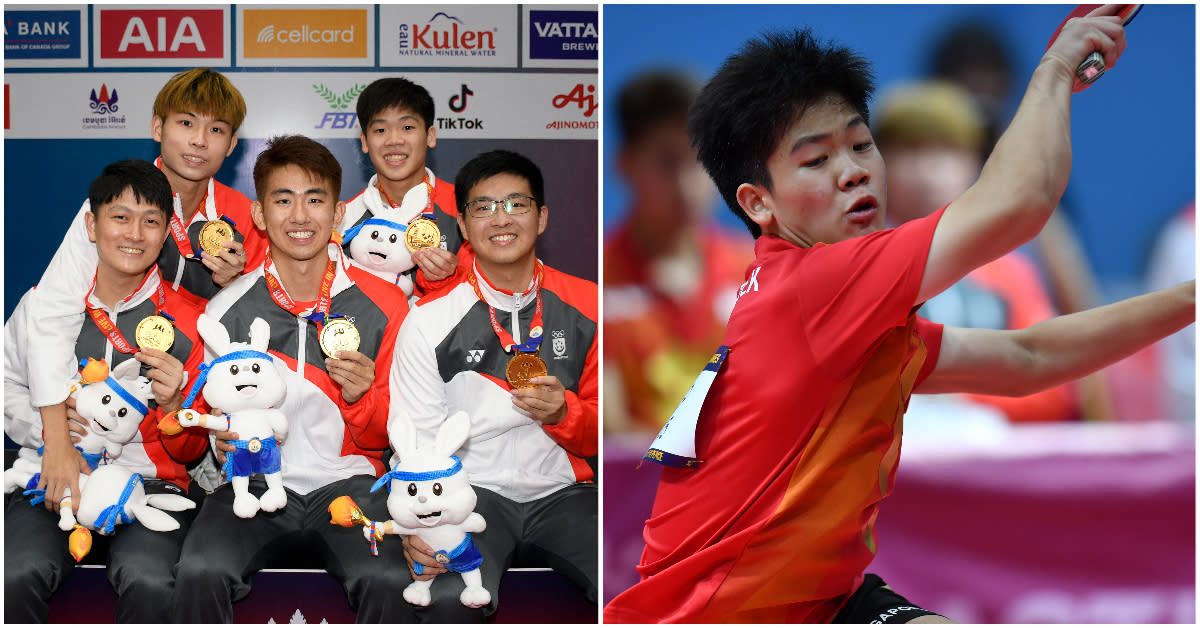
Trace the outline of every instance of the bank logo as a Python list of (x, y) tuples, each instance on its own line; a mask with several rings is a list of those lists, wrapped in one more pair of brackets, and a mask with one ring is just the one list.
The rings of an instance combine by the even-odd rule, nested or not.
[(81, 15), (79, 11), (4, 11), (4, 59), (78, 59), (81, 55), (81, 36), (80, 21)]
[(529, 57), (534, 60), (597, 60), (599, 44), (597, 22), (597, 11), (552, 11), (530, 10), (529, 15)]
[(398, 54), (402, 56), (453, 57), (494, 57), (496, 53), (496, 39), (500, 30), (498, 26), (470, 27), (461, 18), (438, 11), (424, 23), (401, 23), (398, 27)]
[(225, 13), (222, 9), (127, 10), (101, 9), (99, 33), (101, 59), (165, 59), (224, 58), (224, 42)]
[(348, 90), (339, 93), (322, 84), (311, 85), (316, 93), (330, 105), (331, 110), (324, 113), (322, 119), (315, 129), (351, 129), (357, 127), (357, 114), (353, 107), (359, 95), (366, 88), (367, 84), (357, 84)]
[(96, 88), (91, 89), (89, 97), (89, 112), (81, 118), (81, 129), (90, 130), (109, 130), (126, 128), (126, 115), (118, 113), (119, 109), (117, 91), (115, 87), (110, 91), (106, 84), (102, 84), (97, 92)]
[(367, 54), (368, 24), (366, 9), (245, 9), (242, 14), (244, 39), (244, 57), (251, 58), (365, 58)]

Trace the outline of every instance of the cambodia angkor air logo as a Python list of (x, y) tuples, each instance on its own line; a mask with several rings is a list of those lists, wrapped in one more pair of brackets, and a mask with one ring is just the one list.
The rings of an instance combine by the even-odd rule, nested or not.
[(110, 94), (105, 83), (101, 85), (99, 96), (94, 88), (91, 90), (90, 99), (90, 107), (93, 112), (99, 114), (105, 114), (117, 112), (119, 108), (117, 104), (118, 100), (118, 95), (115, 87)]
[(98, 94), (94, 87), (91, 91), (89, 99), (90, 113), (85, 114), (81, 119), (81, 129), (90, 130), (109, 130), (126, 128), (126, 114), (119, 114), (118, 95), (116, 88), (109, 90), (106, 84), (102, 84)]
[(357, 84), (348, 90), (339, 93), (322, 84), (314, 84), (313, 87), (316, 93), (324, 99), (330, 106), (332, 110), (324, 113), (320, 124), (313, 128), (320, 129), (326, 128), (341, 129), (347, 129), (354, 128), (357, 123), (357, 115), (352, 106), (356, 101), (360, 93), (366, 88), (366, 84)]

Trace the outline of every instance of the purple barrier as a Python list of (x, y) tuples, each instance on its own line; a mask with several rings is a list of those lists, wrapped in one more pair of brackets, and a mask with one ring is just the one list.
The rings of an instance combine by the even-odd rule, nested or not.
[[(906, 442), (894, 493), (882, 505), (877, 526), (879, 553), (869, 569), (915, 603), (965, 623), (1195, 623), (1195, 446), (1191, 429), (1166, 423), (1013, 426), (987, 443)], [(645, 444), (606, 439), (604, 472), (607, 486), (621, 486), (620, 496), (605, 491), (605, 602), (636, 581), (642, 525), (651, 505), (658, 472), (651, 464), (635, 469)]]
[[(233, 606), (235, 623), (319, 623), (346, 624), (355, 622), (355, 617), (340, 586), (333, 578), (318, 570), (268, 570), (255, 574), (251, 593)], [(582, 592), (562, 576), (548, 570), (532, 569), (514, 569), (506, 573), (500, 587), (500, 605), (491, 623), (504, 624), (571, 623), (594, 624), (598, 621), (598, 608), (586, 600)], [(106, 578), (106, 570), (101, 566), (84, 566), (77, 569), (50, 601), (49, 622), (82, 625), (113, 622), (116, 596)]]

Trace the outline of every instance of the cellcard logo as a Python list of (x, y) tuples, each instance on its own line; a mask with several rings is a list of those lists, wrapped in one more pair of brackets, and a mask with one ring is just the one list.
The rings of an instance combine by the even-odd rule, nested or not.
[(81, 129), (90, 130), (99, 130), (122, 129), (126, 128), (126, 114), (119, 114), (119, 97), (115, 87), (110, 90), (107, 85), (102, 83), (98, 91), (94, 88), (90, 91), (89, 100), (89, 113), (85, 114), (81, 120)]
[(367, 54), (367, 9), (245, 9), (242, 14), (243, 23), (244, 53), (245, 58), (364, 58)]
[(9, 59), (78, 59), (81, 55), (81, 38), (80, 21), (81, 15), (79, 11), (17, 11), (5, 10), (4, 15), (4, 58)]
[(322, 84), (313, 84), (313, 88), (317, 94), (329, 104), (330, 110), (324, 113), (320, 123), (314, 129), (352, 129), (357, 127), (357, 114), (353, 107), (360, 93), (366, 88), (366, 84), (356, 84), (348, 90), (339, 93)]
[(540, 60), (598, 60), (598, 44), (597, 11), (553, 11), (531, 10), (529, 14), (530, 25), (529, 36), (529, 54), (531, 59)]
[(469, 26), (461, 18), (438, 11), (424, 23), (401, 23), (398, 27), (398, 53), (402, 56), (459, 57), (494, 57), (496, 53), (496, 37), (500, 28), (496, 26)]
[(223, 10), (190, 9), (170, 10), (155, 9), (137, 10), (100, 9), (99, 23), (100, 58), (104, 60), (123, 59), (223, 58), (225, 14)]

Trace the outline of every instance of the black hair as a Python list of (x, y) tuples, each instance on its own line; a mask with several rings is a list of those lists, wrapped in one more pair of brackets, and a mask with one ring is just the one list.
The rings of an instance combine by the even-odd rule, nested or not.
[(748, 217), (736, 199), (737, 188), (744, 183), (765, 185), (769, 190), (772, 184), (766, 164), (791, 124), (800, 118), (812, 104), (829, 95), (840, 96), (869, 124), (867, 103), (875, 87), (869, 62), (849, 49), (816, 40), (809, 29), (788, 32), (771, 32), (746, 42), (737, 53), (729, 57), (702, 90), (690, 109), (688, 127), (699, 158), (728, 206), (747, 226), (755, 237), (761, 236), (761, 228)]
[(689, 108), (699, 90), (699, 83), (685, 73), (666, 69), (644, 71), (622, 87), (618, 97), (618, 119), (622, 142), (628, 144), (636, 143), (651, 129), (664, 123), (679, 120), (681, 124), (686, 122)]
[(421, 117), (426, 129), (434, 124), (435, 108), (433, 99), (425, 88), (407, 79), (400, 77), (390, 77), (376, 80), (367, 86), (358, 96), (356, 106), (359, 126), (364, 133), (372, 118), (385, 109), (395, 107), (411, 110)]
[(456, 203), (460, 211), (465, 211), (465, 205), (469, 200), (468, 195), (472, 187), (481, 181), (500, 174), (510, 174), (523, 178), (528, 182), (536, 204), (540, 209), (544, 204), (544, 183), (541, 171), (533, 161), (521, 154), (506, 150), (494, 150), (477, 155), (459, 169), (455, 181), (455, 189)]
[(310, 138), (298, 134), (272, 137), (256, 159), (253, 169), (253, 176), (258, 202), (265, 202), (267, 180), (275, 170), (291, 165), (299, 167), (315, 178), (327, 180), (331, 187), (331, 198), (336, 202), (339, 198), (342, 179), (342, 169), (338, 161), (324, 145)]
[(141, 159), (129, 159), (108, 164), (101, 173), (89, 186), (89, 198), (90, 210), (98, 216), (99, 208), (121, 196), (126, 190), (130, 190), (137, 201), (146, 202), (160, 208), (168, 218), (173, 212), (173, 194), (167, 176), (151, 163)]

